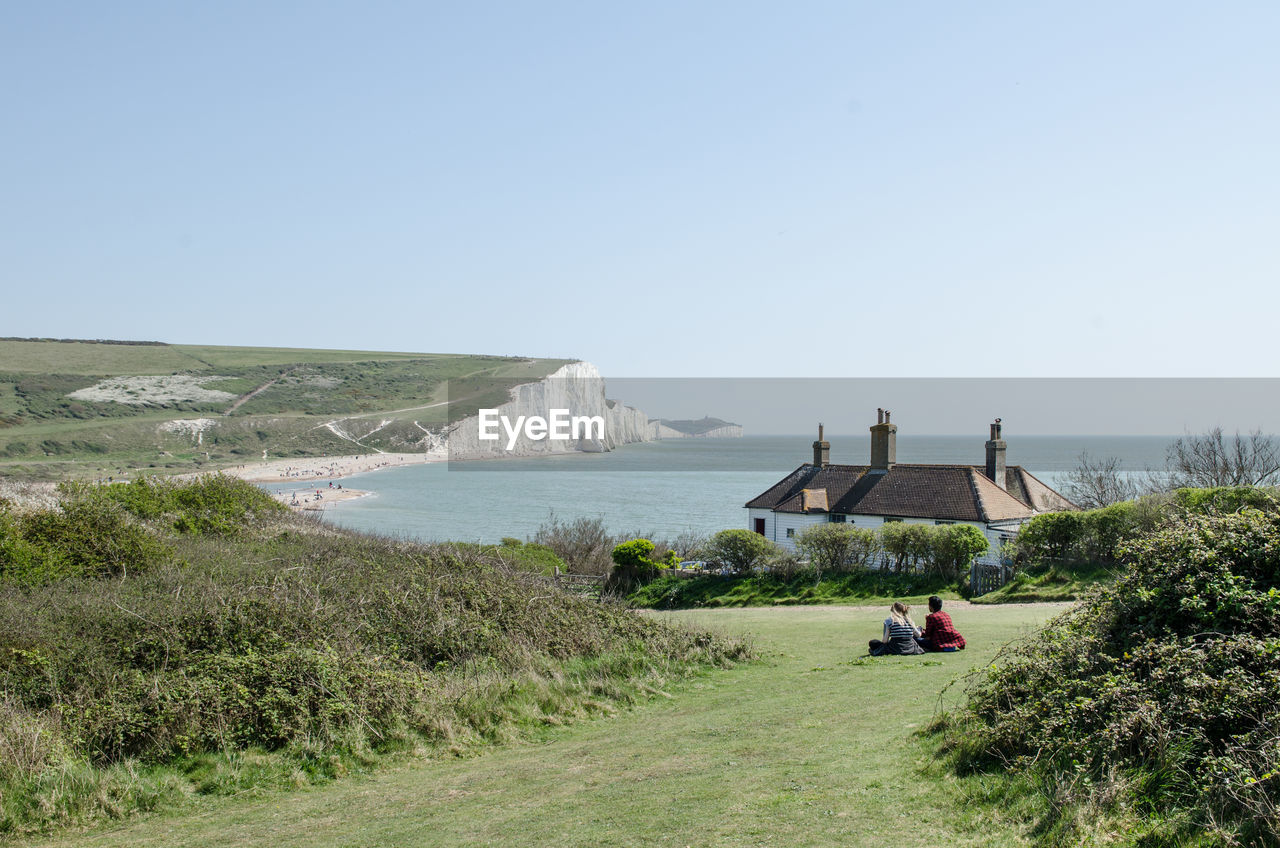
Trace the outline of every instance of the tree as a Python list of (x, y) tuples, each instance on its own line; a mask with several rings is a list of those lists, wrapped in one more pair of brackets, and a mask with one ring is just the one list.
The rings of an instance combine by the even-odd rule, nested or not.
[(1280, 480), (1280, 445), (1273, 437), (1264, 435), (1258, 429), (1243, 437), (1238, 430), (1232, 439), (1225, 437), (1221, 427), (1215, 427), (1205, 434), (1184, 436), (1169, 445), (1166, 452), (1169, 488), (1236, 486), (1259, 486), (1273, 484)]
[(865, 553), (870, 545), (874, 545), (874, 531), (861, 529), (848, 524), (838, 523), (823, 523), (806, 528), (797, 536), (796, 543), (802, 553), (808, 558), (816, 573), (816, 579), (820, 581), (823, 571), (838, 571), (853, 563), (865, 564)]
[(1093, 460), (1086, 450), (1080, 455), (1077, 466), (1068, 475), (1065, 493), (1072, 502), (1084, 509), (1092, 509), (1134, 499), (1143, 493), (1142, 488), (1131, 479), (1122, 475), (1120, 458), (1114, 456)]
[(722, 566), (726, 566), (741, 574), (748, 574), (764, 560), (777, 551), (777, 546), (763, 536), (745, 529), (732, 529), (718, 532), (711, 537), (703, 550), (704, 558)]

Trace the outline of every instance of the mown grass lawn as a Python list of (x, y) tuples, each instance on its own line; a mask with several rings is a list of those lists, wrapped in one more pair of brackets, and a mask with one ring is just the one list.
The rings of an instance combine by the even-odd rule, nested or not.
[(761, 661), (675, 683), (640, 706), (615, 716), (546, 731), (527, 742), (464, 759), (419, 760), (308, 791), (200, 802), (194, 809), (39, 844), (90, 846), (527, 846), (886, 846), (1020, 845), (1025, 828), (1011, 812), (967, 800), (978, 784), (949, 777), (933, 761), (929, 745), (914, 734), (932, 718), (947, 681), (992, 658), (1000, 645), (1040, 624), (1065, 605), (973, 607), (953, 601), (948, 606), (971, 648), (964, 652), (905, 658), (864, 659), (867, 639), (879, 634), (882, 607), (802, 607), (705, 610), (652, 614), (755, 636)]

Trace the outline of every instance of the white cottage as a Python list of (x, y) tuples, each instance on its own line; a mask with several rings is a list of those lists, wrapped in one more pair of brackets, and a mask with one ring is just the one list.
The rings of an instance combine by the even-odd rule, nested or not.
[(1000, 418), (991, 425), (985, 466), (896, 464), (896, 425), (890, 423), (890, 412), (880, 409), (877, 424), (871, 427), (870, 465), (832, 465), (829, 461), (830, 447), (819, 424), (818, 440), (813, 443), (814, 460), (799, 467), (765, 492), (747, 502), (749, 528), (791, 550), (795, 550), (795, 538), (804, 528), (824, 522), (847, 522), (863, 528), (877, 528), (888, 522), (935, 524), (971, 524), (984, 533), (991, 545), (979, 562), (998, 563), (1001, 545), (1015, 534), (1021, 525), (1039, 513), (1078, 509), (1073, 503), (1019, 466), (1005, 466), (1006, 442), (1002, 439)]

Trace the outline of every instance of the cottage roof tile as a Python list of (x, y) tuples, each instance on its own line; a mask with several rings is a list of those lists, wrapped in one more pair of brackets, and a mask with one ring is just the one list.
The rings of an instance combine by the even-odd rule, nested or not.
[(1006, 469), (1007, 491), (988, 479), (981, 466), (955, 465), (896, 464), (887, 471), (874, 470), (868, 466), (804, 464), (745, 505), (751, 508), (763, 508), (780, 512), (799, 513), (813, 510), (818, 501), (813, 491), (823, 489), (830, 512), (840, 514), (969, 521), (994, 521), (1024, 519), (1042, 511), (1076, 508), (1069, 501), (1017, 465)]

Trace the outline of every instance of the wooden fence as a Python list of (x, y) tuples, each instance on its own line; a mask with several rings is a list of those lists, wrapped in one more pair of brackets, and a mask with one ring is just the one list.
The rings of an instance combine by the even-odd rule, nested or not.
[(970, 584), (972, 591), (972, 596), (979, 596), (995, 590), (1006, 584), (1013, 577), (1013, 567), (1006, 565), (975, 562), (971, 567), (970, 576)]
[(599, 599), (606, 579), (604, 576), (560, 573), (557, 567), (556, 573), (544, 579), (561, 590), (570, 593)]

